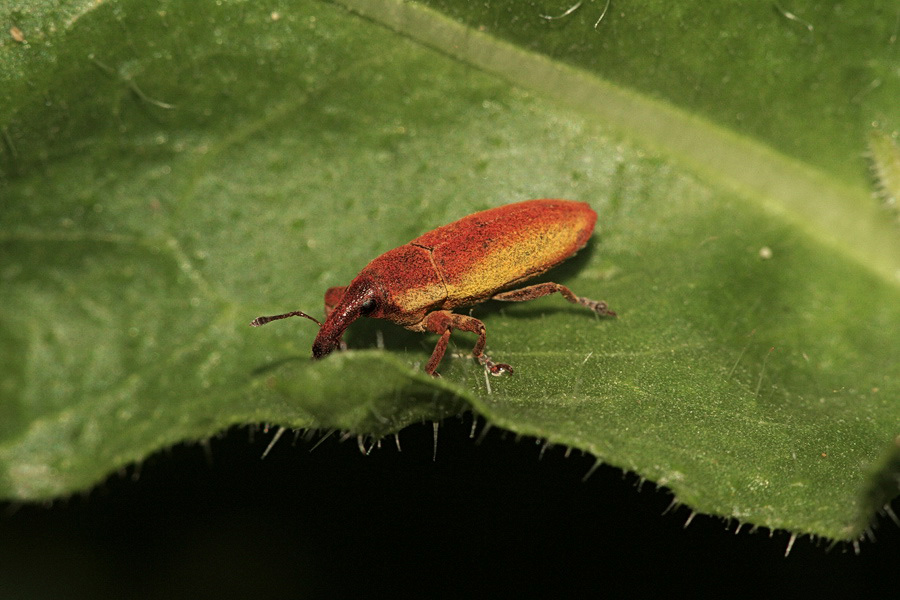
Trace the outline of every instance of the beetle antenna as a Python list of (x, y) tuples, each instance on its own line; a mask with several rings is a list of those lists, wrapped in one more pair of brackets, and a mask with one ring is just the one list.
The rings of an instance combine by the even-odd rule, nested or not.
[(299, 316), (304, 317), (313, 321), (321, 327), (323, 324), (313, 317), (301, 311), (295, 311), (287, 313), (271, 316), (259, 316), (250, 323), (251, 326), (258, 327), (266, 324), (272, 321), (283, 319), (295, 316)]

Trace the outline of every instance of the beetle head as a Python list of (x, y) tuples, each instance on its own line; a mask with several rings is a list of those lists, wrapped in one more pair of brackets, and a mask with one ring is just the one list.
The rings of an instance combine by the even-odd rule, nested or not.
[(349, 285), (343, 296), (322, 325), (312, 347), (313, 357), (317, 359), (326, 356), (339, 346), (344, 332), (351, 323), (361, 316), (378, 316), (381, 312), (381, 306), (383, 294), (380, 289), (371, 278), (359, 277)]

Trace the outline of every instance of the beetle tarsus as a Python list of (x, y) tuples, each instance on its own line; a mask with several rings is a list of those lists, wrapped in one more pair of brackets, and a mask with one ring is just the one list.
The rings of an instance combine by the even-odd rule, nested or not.
[(485, 365), (488, 369), (491, 375), (496, 376), (500, 376), (504, 373), (508, 373), (511, 376), (514, 372), (513, 368), (510, 365), (502, 363), (494, 363), (489, 360), (485, 362)]
[(607, 303), (603, 301), (598, 301), (579, 296), (577, 299), (578, 303), (590, 309), (600, 316), (616, 317), (617, 315), (614, 311), (609, 308)]
[(513, 368), (508, 364), (502, 363), (494, 363), (486, 354), (483, 353), (476, 355), (476, 359), (494, 376), (499, 376), (505, 373), (512, 375), (514, 372)]

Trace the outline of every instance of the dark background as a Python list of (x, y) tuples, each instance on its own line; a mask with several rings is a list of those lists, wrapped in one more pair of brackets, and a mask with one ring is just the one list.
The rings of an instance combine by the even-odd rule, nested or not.
[(554, 447), (542, 454), (534, 441), (491, 430), (479, 442), (470, 438), (471, 416), (441, 424), (436, 462), (432, 462), (432, 425), (427, 423), (401, 432), (402, 453), (390, 439), (364, 457), (353, 439), (341, 442), (337, 433), (318, 445), (287, 432), (264, 460), (259, 459), (274, 434), (254, 428), (235, 429), (205, 445), (184, 445), (158, 454), (84, 494), (48, 506), (0, 504), (0, 598), (355, 597), (533, 597), (715, 593), (725, 596), (833, 597), (852, 598), (896, 594), (900, 583), (900, 528), (883, 516), (874, 532), (877, 542), (862, 542), (859, 555), (850, 544), (834, 545), (798, 538), (787, 558), (788, 533), (741, 530), (719, 519), (697, 515), (685, 528), (690, 509), (671, 506), (671, 494), (603, 465), (582, 483), (594, 459)]

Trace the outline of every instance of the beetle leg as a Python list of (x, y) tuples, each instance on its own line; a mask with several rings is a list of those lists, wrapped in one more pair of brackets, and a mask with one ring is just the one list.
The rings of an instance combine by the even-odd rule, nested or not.
[(590, 309), (600, 316), (616, 316), (616, 313), (609, 308), (606, 302), (593, 300), (583, 297), (577, 296), (567, 287), (556, 283), (548, 282), (496, 294), (491, 299), (495, 300), (519, 302), (531, 300), (557, 292), (570, 302), (584, 306)]
[(473, 350), (473, 356), (494, 375), (499, 375), (504, 372), (514, 373), (512, 368), (509, 364), (495, 363), (483, 352), (486, 341), (486, 329), (482, 321), (469, 316), (456, 314), (446, 311), (434, 311), (426, 316), (417, 330), (432, 332), (441, 336), (425, 368), (426, 373), (436, 375), (435, 371), (445, 352), (453, 329), (457, 329), (478, 334), (479, 338)]
[(443, 331), (425, 368), (425, 372), (430, 375), (437, 377), (441, 375), (436, 372), (436, 368), (442, 359), (447, 347), (452, 330), (451, 328), (448, 328)]

